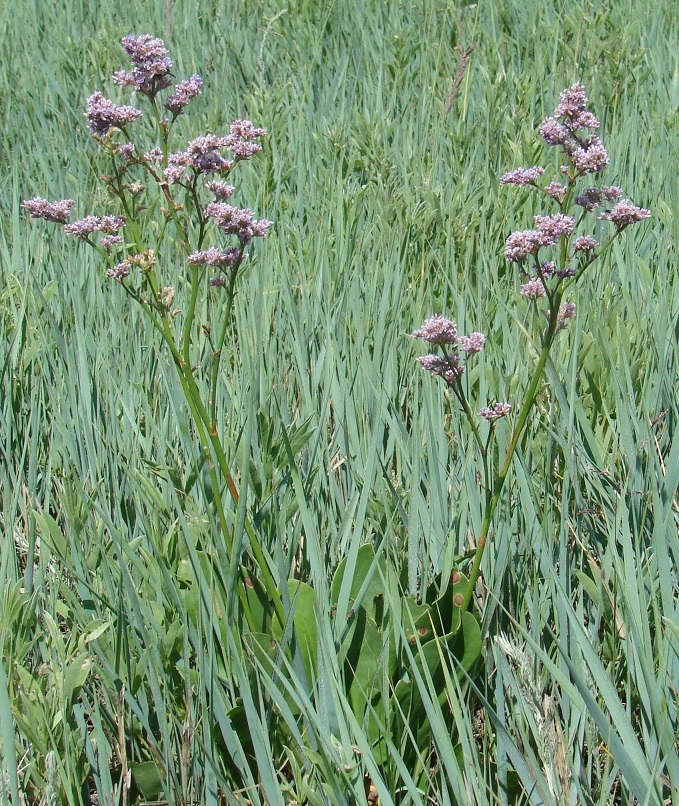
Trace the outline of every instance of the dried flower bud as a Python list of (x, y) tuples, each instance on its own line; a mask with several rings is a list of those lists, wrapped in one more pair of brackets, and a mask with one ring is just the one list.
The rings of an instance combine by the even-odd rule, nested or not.
[(133, 255), (128, 258), (129, 264), (136, 265), (144, 272), (150, 270), (156, 263), (155, 251), (151, 249), (147, 249), (141, 253)]

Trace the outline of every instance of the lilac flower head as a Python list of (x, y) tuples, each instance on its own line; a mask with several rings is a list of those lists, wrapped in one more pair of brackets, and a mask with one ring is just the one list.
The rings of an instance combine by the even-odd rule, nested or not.
[(113, 248), (115, 245), (119, 245), (123, 243), (123, 239), (122, 236), (113, 234), (115, 235), (108, 235), (101, 238), (100, 242), (100, 246), (108, 250)]
[(631, 224), (650, 218), (651, 214), (650, 210), (636, 206), (628, 199), (623, 199), (615, 205), (612, 210), (602, 213), (599, 217), (599, 219), (612, 221), (619, 230)]
[(147, 34), (143, 34), (138, 36), (130, 35), (123, 37), (122, 44), (124, 49), (130, 57), (133, 69), (131, 72), (117, 70), (112, 79), (121, 86), (132, 86), (137, 91), (147, 95), (152, 98), (160, 91), (170, 86), (171, 82), (169, 76), (173, 63), (162, 40)]
[(457, 344), (459, 340), (456, 323), (438, 314), (435, 314), (423, 323), (422, 327), (414, 331), (411, 335), (412, 337), (422, 339), (427, 342), (435, 344)]
[(417, 360), (426, 371), (430, 372), (434, 375), (441, 377), (451, 386), (458, 382), (464, 372), (464, 367), (459, 365), (459, 359), (457, 354), (453, 353), (445, 358), (434, 355), (428, 355), (417, 358)]
[(239, 160), (245, 160), (262, 150), (262, 146), (255, 142), (238, 137), (230, 136), (227, 147), (234, 155)]
[(592, 129), (596, 129), (600, 127), (600, 122), (590, 111), (582, 111), (575, 116), (567, 125), (573, 130)]
[(118, 282), (120, 282), (130, 274), (131, 266), (130, 261), (123, 261), (116, 266), (107, 270), (107, 275)]
[(610, 161), (607, 153), (602, 141), (597, 137), (592, 136), (588, 141), (586, 146), (574, 148), (571, 153), (571, 159), (579, 174), (592, 174), (601, 172)]
[(207, 250), (196, 252), (188, 256), (187, 261), (194, 265), (208, 265), (212, 267), (233, 267), (238, 261), (241, 255), (241, 250), (237, 247), (231, 247), (223, 251), (212, 247)]
[(50, 202), (37, 196), (31, 199), (23, 201), (21, 205), (29, 214), (32, 218), (40, 218), (50, 222), (65, 224), (69, 218), (70, 212), (76, 201), (69, 199), (62, 200), (55, 202)]
[(576, 313), (576, 307), (574, 303), (565, 303), (560, 306), (557, 317), (557, 331), (565, 329), (567, 325), (567, 320), (575, 317)]
[(67, 234), (81, 238), (85, 238), (94, 232), (105, 232), (110, 234), (114, 234), (127, 224), (126, 218), (122, 217), (109, 215), (102, 218), (90, 215), (71, 224), (66, 224), (64, 229)]
[(96, 91), (88, 98), (85, 116), (89, 122), (93, 134), (98, 137), (104, 137), (113, 128), (121, 128), (139, 118), (143, 112), (131, 106), (118, 106), (103, 96), (101, 92)]
[(537, 277), (532, 278), (526, 283), (521, 286), (520, 293), (523, 296), (533, 301), (546, 296), (546, 289), (541, 279)]
[(153, 163), (160, 163), (163, 158), (163, 150), (159, 147), (155, 147), (143, 154), (145, 161)]
[(504, 173), (500, 180), (500, 184), (507, 184), (520, 185), (534, 184), (537, 179), (544, 173), (545, 169), (539, 166), (535, 166), (530, 168), (520, 168)]
[(543, 236), (543, 244), (555, 244), (561, 235), (568, 235), (572, 233), (575, 225), (575, 219), (571, 216), (559, 213), (551, 216), (542, 216), (538, 215), (534, 216), (534, 221), (537, 229)]
[(101, 219), (96, 216), (89, 215), (70, 224), (66, 224), (64, 228), (65, 233), (69, 235), (74, 235), (80, 238), (84, 238), (96, 231), (100, 231)]
[(616, 186), (603, 186), (601, 189), (601, 193), (604, 199), (609, 202), (616, 202), (622, 195), (622, 189)]
[(566, 126), (562, 124), (554, 117), (547, 117), (544, 122), (539, 126), (539, 131), (546, 143), (552, 146), (565, 144), (570, 139), (571, 134)]
[(577, 116), (580, 112), (585, 111), (588, 103), (588, 99), (583, 86), (579, 83), (575, 83), (570, 88), (563, 90), (560, 94), (560, 102), (556, 108), (554, 113), (555, 117), (564, 117), (571, 118)]
[(201, 92), (203, 83), (202, 79), (199, 75), (195, 74), (187, 80), (181, 82), (175, 86), (173, 94), (166, 99), (164, 106), (176, 116), (182, 114), (191, 100), (198, 96)]
[(511, 409), (511, 405), (507, 403), (496, 403), (490, 407), (485, 407), (480, 411), (477, 414), (490, 422), (507, 415)]
[(200, 173), (206, 173), (214, 171), (227, 171), (233, 164), (221, 156), (219, 149), (227, 147), (229, 140), (225, 137), (219, 137), (212, 134), (208, 134), (189, 141), (186, 152), (178, 152), (169, 156), (168, 160), (170, 165), (181, 166), (191, 168)]
[(179, 183), (184, 177), (186, 173), (186, 167), (182, 165), (168, 165), (163, 171), (164, 177), (168, 184), (170, 185)]
[(250, 140), (257, 139), (266, 135), (266, 130), (263, 128), (255, 127), (250, 120), (235, 120), (230, 126), (230, 135), (245, 140)]
[(214, 194), (217, 201), (224, 201), (232, 196), (235, 190), (234, 186), (230, 185), (225, 182), (218, 180), (205, 182), (205, 186), (207, 190)]
[(536, 230), (525, 230), (512, 233), (507, 239), (504, 253), (507, 260), (522, 263), (528, 256), (537, 252), (541, 246), (545, 245), (545, 239), (543, 233)]
[(225, 287), (227, 284), (227, 278), (223, 275), (218, 275), (209, 279), (209, 287)]
[(567, 186), (556, 182), (552, 182), (544, 188), (544, 192), (548, 195), (560, 202), (564, 201), (567, 191)]
[(211, 202), (206, 209), (206, 215), (215, 219), (218, 226), (227, 234), (235, 234), (243, 244), (249, 243), (253, 237), (264, 237), (269, 229), (274, 223), (265, 219), (255, 220), (251, 210), (238, 208), (222, 202)]
[(459, 338), (459, 345), (462, 350), (469, 355), (479, 353), (483, 348), (487, 340), (485, 335), (479, 332), (474, 332), (468, 336), (463, 336)]
[(134, 144), (130, 142), (126, 143), (120, 144), (114, 144), (113, 149), (114, 153), (121, 157), (122, 160), (129, 163), (135, 159), (135, 154), (136, 148)]
[(572, 241), (572, 247), (575, 252), (585, 252), (595, 250), (599, 244), (593, 237), (587, 236), (580, 236)]

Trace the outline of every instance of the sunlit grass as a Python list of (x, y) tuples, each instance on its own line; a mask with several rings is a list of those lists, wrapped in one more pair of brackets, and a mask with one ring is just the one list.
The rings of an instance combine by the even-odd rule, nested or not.
[[(220, 430), (238, 468), (250, 462), (249, 510), (283, 579), (293, 574), (312, 582), (318, 598), (319, 678), (310, 682), (284, 656), (273, 664), (247, 650), (219, 616), (229, 608), (228, 569), (206, 560), (214, 528), (207, 475), (166, 354), (89, 252), (20, 216), (19, 201), (30, 196), (90, 198), (100, 169), (82, 114), (86, 98), (119, 66), (119, 39), (132, 31), (166, 36), (165, 8), (125, 10), (111, 3), (18, 3), (0, 9), (0, 102), (6, 170), (0, 178), (0, 329), (4, 347), (0, 370), (0, 505), (3, 539), (0, 554), (0, 752), (8, 797), (71, 803), (123, 803), (138, 797), (211, 803), (365, 803), (365, 774), (384, 803), (679, 803), (676, 700), (679, 683), (679, 613), (677, 608), (679, 441), (676, 437), (679, 299), (677, 280), (679, 41), (674, 3), (483, 3), (462, 8), (453, 3), (203, 4), (174, 2), (168, 43), (181, 75), (199, 71), (207, 89), (184, 126), (186, 137), (223, 129), (237, 115), (269, 129), (264, 154), (245, 171), (237, 200), (276, 222), (240, 287), (235, 306), (240, 348), (225, 360)], [(414, 595), (470, 548), (481, 521), (481, 496), (464, 429), (442, 389), (420, 374), (410, 333), (430, 313), (445, 312), (466, 332), (481, 328), (490, 339), (470, 378), (480, 401), (513, 399), (525, 388), (535, 356), (521, 334), (526, 313), (513, 267), (501, 257), (505, 237), (531, 221), (533, 198), (497, 185), (503, 170), (538, 162), (533, 129), (553, 108), (560, 90), (579, 78), (586, 86), (612, 161), (605, 179), (654, 212), (650, 223), (630, 232), (577, 291), (578, 318), (559, 342), (529, 433), (519, 449), (483, 569), (484, 657), (469, 688), (449, 678), (443, 699), (426, 675), (418, 681), (432, 721), (434, 754), (409, 767), (413, 747), (392, 745), (388, 763), (379, 765), (341, 684), (329, 583), (340, 560), (368, 541), (404, 567), (404, 591)], [(449, 115), (444, 112), (457, 66), (456, 44), (477, 46)], [(502, 632), (532, 666), (533, 695), (494, 638)], [(125, 793), (125, 771), (147, 789)], [(386, 596), (396, 602), (400, 591), (392, 579)], [(96, 189), (101, 211), (110, 202)]]

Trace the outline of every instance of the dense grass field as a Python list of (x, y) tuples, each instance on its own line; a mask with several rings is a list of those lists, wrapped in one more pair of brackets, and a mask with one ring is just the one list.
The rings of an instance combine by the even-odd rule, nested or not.
[[(0, 5), (1, 222), (0, 229), (0, 803), (17, 804), (543, 804), (679, 804), (679, 495), (679, 282), (676, 269), (679, 228), (679, 17), (674, 0), (486, 0), (470, 5), (432, 0), (171, 1), (127, 6), (105, 0), (23, 0)], [(180, 141), (223, 130), (237, 117), (267, 128), (263, 151), (239, 169), (234, 203), (276, 223), (254, 247), (238, 285), (216, 396), (217, 429), (238, 494), (236, 505), (204, 452), (167, 348), (94, 251), (20, 209), (23, 198), (76, 199), (76, 214), (120, 212), (97, 179), (106, 167), (82, 113), (93, 90), (130, 104), (109, 76), (127, 63), (119, 41), (130, 32), (163, 37), (180, 79), (199, 72), (204, 92), (175, 126)], [(529, 306), (519, 295), (520, 272), (503, 257), (505, 239), (543, 210), (536, 194), (499, 184), (503, 172), (521, 166), (559, 166), (535, 129), (575, 81), (584, 83), (611, 159), (603, 180), (651, 212), (572, 288), (578, 314), (557, 340), (495, 514), (472, 604), (477, 624), (425, 644), (424, 611), (458, 571), (468, 574), (485, 507), (475, 444), (452, 395), (415, 362), (423, 347), (408, 335), (435, 312), (455, 319), (462, 333), (482, 330), (489, 340), (464, 377), (472, 408), (506, 400), (517, 410), (537, 362)], [(252, 553), (255, 535), (280, 598), (277, 616)], [(215, 328), (221, 312), (214, 296), (198, 304), (197, 322)], [(186, 264), (165, 266), (185, 308)], [(494, 432), (499, 454), (509, 442), (512, 414)], [(461, 72), (459, 48), (475, 48)]]

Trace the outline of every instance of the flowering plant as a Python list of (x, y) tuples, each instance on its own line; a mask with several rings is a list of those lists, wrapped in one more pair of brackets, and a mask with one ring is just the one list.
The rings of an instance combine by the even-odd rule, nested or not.
[[(591, 186), (578, 191), (577, 186), (584, 178), (600, 174), (610, 162), (601, 138), (591, 132), (599, 127), (599, 121), (587, 108), (588, 100), (582, 85), (577, 83), (562, 92), (554, 114), (546, 118), (539, 128), (546, 145), (560, 148), (562, 182), (538, 183), (546, 170), (540, 166), (515, 169), (504, 174), (499, 182), (504, 185), (527, 186), (541, 193), (558, 208), (557, 212), (534, 217), (534, 228), (513, 233), (506, 240), (504, 257), (517, 265), (523, 279), (519, 293), (543, 314), (546, 321), (540, 335), (538, 360), (518, 411), (505, 455), (494, 465), (490, 447), (497, 421), (508, 416), (513, 406), (508, 403), (495, 403), (480, 410), (477, 414), (490, 424), (485, 437), (471, 408), (463, 381), (464, 367), (460, 362), (460, 351), (470, 356), (482, 350), (487, 338), (479, 332), (466, 337), (458, 335), (456, 323), (439, 315), (433, 316), (411, 335), (438, 347), (439, 353), (418, 358), (424, 369), (442, 378), (455, 396), (470, 427), (481, 458), (482, 476), (485, 493), (483, 517), (467, 588), (461, 607), (464, 612), (470, 606), (491, 524), (517, 445), (537, 396), (539, 387), (551, 349), (558, 334), (576, 314), (575, 304), (564, 300), (565, 292), (581, 278), (589, 266), (606, 254), (614, 241), (627, 227), (650, 217), (650, 211), (636, 206), (628, 199), (621, 199), (622, 189), (611, 186)], [(592, 212), (598, 212), (598, 220), (612, 223), (613, 229), (601, 243), (589, 234), (576, 235), (577, 230)]]
[[(113, 82), (144, 97), (149, 109), (155, 143), (143, 148), (133, 131), (144, 113), (131, 105), (118, 105), (96, 90), (88, 99), (85, 113), (92, 135), (110, 160), (110, 174), (100, 177), (118, 203), (122, 215), (89, 215), (69, 224), (74, 199), (50, 202), (37, 196), (21, 204), (32, 217), (63, 225), (64, 232), (92, 246), (108, 264), (107, 273), (143, 311), (168, 348), (197, 431), (210, 476), (216, 513), (226, 545), (232, 577), (228, 589), (245, 598), (244, 585), (232, 585), (240, 567), (241, 545), (235, 545), (235, 531), (228, 523), (223, 498), (226, 487), (235, 504), (240, 499), (217, 427), (217, 391), (220, 375), (220, 361), (230, 328), (237, 279), (247, 258), (247, 250), (255, 238), (265, 237), (273, 222), (255, 218), (251, 209), (234, 207), (228, 201), (236, 189), (226, 181), (236, 166), (259, 152), (265, 131), (246, 120), (234, 120), (227, 135), (206, 134), (190, 141), (179, 150), (172, 150), (174, 127), (191, 102), (202, 92), (203, 81), (198, 74), (176, 84), (170, 94), (161, 95), (172, 87), (172, 61), (162, 40), (146, 34), (125, 36), (121, 42), (133, 69), (116, 71)], [(279, 594), (256, 533), (246, 519), (249, 550), (278, 614), (283, 618)], [(207, 302), (214, 309), (218, 327), (197, 321), (199, 296), (207, 290), (227, 297)], [(180, 307), (175, 288), (177, 252), (184, 261), (188, 292)], [(154, 188), (160, 196), (161, 221), (150, 220), (154, 208), (148, 196)], [(207, 238), (216, 230), (220, 246), (206, 246)], [(214, 197), (208, 203), (202, 199), (206, 192)]]

